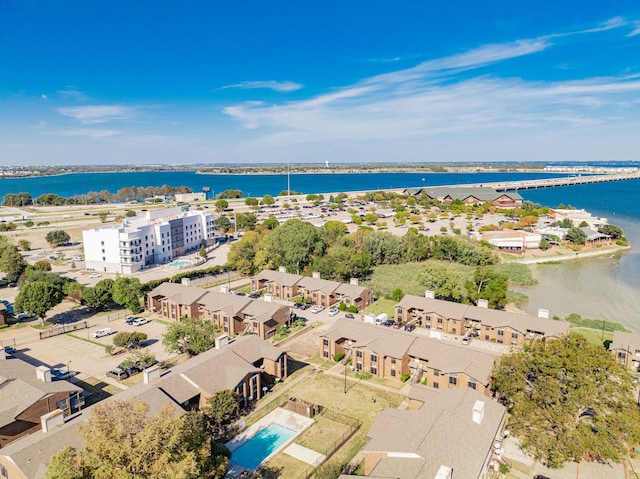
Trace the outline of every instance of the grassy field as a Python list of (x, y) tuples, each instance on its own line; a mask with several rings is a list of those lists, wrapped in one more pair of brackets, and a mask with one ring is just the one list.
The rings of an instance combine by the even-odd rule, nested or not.
[(423, 295), (425, 288), (419, 283), (418, 279), (419, 271), (423, 264), (417, 263), (407, 263), (396, 265), (382, 265), (374, 267), (372, 277), (368, 280), (363, 282), (362, 284), (373, 289), (377, 298), (391, 297), (392, 290), (399, 287), (406, 294)]
[(365, 308), (364, 313), (372, 313), (378, 315), (382, 313), (386, 313), (390, 318), (394, 318), (394, 307), (397, 301), (389, 299), (380, 298), (374, 303)]
[[(602, 330), (598, 330), (594, 329), (579, 327), (574, 327), (569, 331), (573, 334), (578, 334), (586, 338), (589, 343), (596, 345), (603, 345), (603, 334)], [(613, 332), (604, 331), (604, 341), (612, 341), (613, 337)]]
[[(362, 421), (362, 426), (347, 443), (332, 456), (328, 462), (347, 463), (360, 449), (366, 441), (366, 433), (370, 428), (379, 412), (390, 407), (395, 408), (402, 402), (404, 396), (370, 387), (365, 381), (357, 383), (350, 383), (346, 395), (344, 391), (344, 383), (341, 378), (323, 374), (316, 374), (305, 379), (293, 387), (287, 394), (307, 401), (320, 404), (324, 407)], [(339, 438), (344, 430), (342, 425), (333, 423), (325, 418), (319, 416), (317, 424), (300, 438), (300, 443), (306, 447), (320, 452), (325, 450), (332, 442)], [(269, 468), (281, 471), (281, 478), (298, 478), (308, 466), (296, 461), (282, 452), (269, 462)]]

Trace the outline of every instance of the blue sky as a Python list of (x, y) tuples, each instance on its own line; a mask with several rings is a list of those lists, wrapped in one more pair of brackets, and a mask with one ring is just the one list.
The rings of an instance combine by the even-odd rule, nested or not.
[(208, 163), (334, 162), (545, 161), (640, 160), (640, 3), (634, 0), (501, 1), (366, 1), (212, 0), (208, 1), (118, 0), (0, 0), (0, 165)]

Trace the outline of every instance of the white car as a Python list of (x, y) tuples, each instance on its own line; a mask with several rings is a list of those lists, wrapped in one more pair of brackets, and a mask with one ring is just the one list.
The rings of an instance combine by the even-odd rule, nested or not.
[(71, 261), (78, 262), (82, 261), (84, 260), (80, 257), (75, 257), (71, 259), (73, 260)]
[(31, 317), (31, 315), (30, 314), (26, 312), (21, 312), (23, 313), (20, 313), (16, 316), (18, 320), (21, 320), (26, 319)]
[(100, 278), (101, 276), (101, 275), (97, 273), (94, 273), (90, 275), (89, 278)]
[(150, 322), (150, 320), (146, 318), (138, 318), (133, 321), (133, 322), (129, 323), (134, 326), (140, 326), (146, 324)]
[(315, 306), (310, 309), (310, 312), (316, 314), (324, 310), (324, 307), (322, 306)]
[(336, 308), (331, 308), (328, 313), (330, 317), (331, 316), (334, 316), (338, 314), (339, 310)]

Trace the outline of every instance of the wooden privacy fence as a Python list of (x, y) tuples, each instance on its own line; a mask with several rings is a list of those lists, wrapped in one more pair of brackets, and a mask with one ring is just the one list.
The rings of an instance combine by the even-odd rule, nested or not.
[(39, 338), (40, 340), (75, 331), (83, 329), (87, 329), (89, 327), (87, 321), (78, 322), (69, 324), (65, 324), (45, 330), (39, 332)]

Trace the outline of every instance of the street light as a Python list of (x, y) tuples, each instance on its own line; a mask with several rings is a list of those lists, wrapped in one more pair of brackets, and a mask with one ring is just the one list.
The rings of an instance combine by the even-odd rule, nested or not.
[[(347, 371), (348, 361), (347, 359), (348, 355), (345, 355), (345, 360), (344, 379), (344, 392), (346, 395), (347, 391)], [(351, 351), (352, 342), (350, 341), (348, 341), (348, 345), (349, 347), (348, 351)]]
[(67, 373), (69, 376), (70, 372), (70, 365), (71, 361), (68, 361), (67, 366)]

